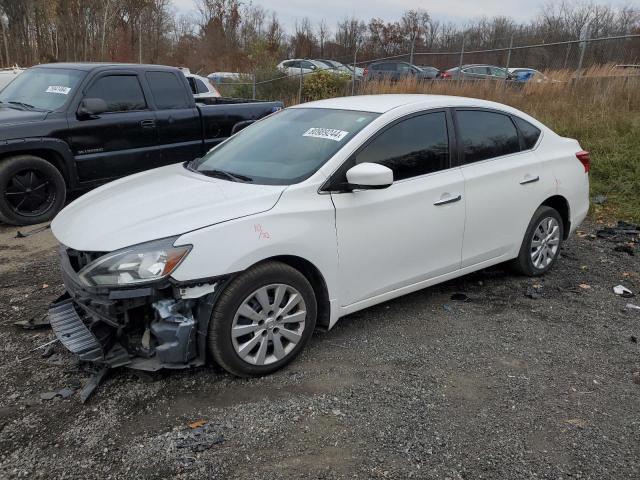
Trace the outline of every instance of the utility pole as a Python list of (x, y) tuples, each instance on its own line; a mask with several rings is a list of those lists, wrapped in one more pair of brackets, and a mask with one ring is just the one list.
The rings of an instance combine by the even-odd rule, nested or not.
[(359, 48), (359, 44), (356, 40), (356, 43), (354, 53), (353, 67), (352, 78), (352, 89), (351, 93), (353, 97), (355, 94), (356, 72), (357, 65), (357, 53)]
[(582, 28), (580, 34), (580, 43), (579, 45), (580, 49), (580, 53), (578, 66), (577, 71), (578, 69), (578, 75), (582, 75), (582, 68), (584, 56), (590, 34), (590, 28), (591, 20), (588, 20)]
[(506, 66), (505, 70), (506, 70), (507, 75), (505, 78), (505, 84), (508, 79), (509, 75), (509, 69), (512, 51), (513, 45), (513, 39), (514, 37), (512, 33), (510, 40), (510, 43), (507, 57)]
[(417, 28), (415, 28), (412, 33), (412, 37), (411, 46), (409, 63), (413, 65), (414, 51), (416, 38), (417, 36)]
[(459, 63), (459, 69), (458, 73), (460, 82), (462, 82), (463, 78), (462, 68), (463, 64), (464, 49), (465, 43), (465, 37), (463, 33), (462, 39), (460, 56)]

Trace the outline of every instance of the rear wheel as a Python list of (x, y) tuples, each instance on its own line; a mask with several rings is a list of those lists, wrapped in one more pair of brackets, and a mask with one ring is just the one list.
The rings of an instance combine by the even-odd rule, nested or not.
[(316, 299), (312, 286), (298, 270), (279, 262), (267, 262), (242, 273), (227, 286), (216, 303), (209, 326), (209, 350), (216, 362), (229, 372), (238, 376), (256, 376), (269, 374), (281, 368), (290, 362), (299, 354), (314, 330), (317, 312)]
[(20, 155), (1, 161), (0, 166), (0, 220), (15, 225), (27, 225), (44, 222), (51, 220), (62, 207), (65, 201), (66, 187), (64, 179), (60, 173), (53, 165), (39, 157), (28, 155)]
[(559, 254), (564, 233), (564, 227), (562, 218), (556, 210), (547, 206), (541, 206), (536, 210), (527, 230), (518, 257), (511, 263), (517, 271), (527, 276), (537, 276), (546, 273), (555, 263)]

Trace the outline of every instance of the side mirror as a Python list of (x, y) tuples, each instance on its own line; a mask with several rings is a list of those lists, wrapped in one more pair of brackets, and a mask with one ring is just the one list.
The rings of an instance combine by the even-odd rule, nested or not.
[(84, 98), (81, 102), (78, 108), (77, 114), (78, 118), (92, 118), (98, 115), (107, 111), (108, 107), (107, 103), (103, 99), (97, 98)]
[(393, 181), (393, 174), (392, 170), (385, 166), (378, 164), (365, 162), (357, 165), (349, 169), (346, 173), (347, 182), (350, 189), (359, 189), (363, 190), (374, 189), (383, 189), (392, 185)]

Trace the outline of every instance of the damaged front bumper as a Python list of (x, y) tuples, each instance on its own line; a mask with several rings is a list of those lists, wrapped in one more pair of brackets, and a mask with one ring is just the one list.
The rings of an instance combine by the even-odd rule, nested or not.
[(208, 326), (216, 296), (224, 280), (220, 278), (205, 280), (192, 284), (179, 284), (167, 279), (134, 288), (95, 288), (83, 286), (78, 277), (78, 260), (83, 253), (60, 247), (61, 266), (66, 293), (50, 306), (48, 317), (53, 331), (64, 346), (82, 361), (109, 368), (122, 366), (147, 371), (155, 371), (165, 368), (177, 369), (204, 365), (206, 359), (206, 341)]

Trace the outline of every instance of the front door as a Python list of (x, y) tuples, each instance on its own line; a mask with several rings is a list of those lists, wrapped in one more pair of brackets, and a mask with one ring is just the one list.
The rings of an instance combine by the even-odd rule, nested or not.
[(156, 152), (158, 139), (155, 121), (155, 113), (151, 110), (135, 73), (111, 73), (94, 78), (84, 91), (83, 98), (100, 98), (106, 102), (109, 111), (89, 118), (78, 118), (74, 112), (69, 117), (68, 142), (71, 146), (77, 162), (78, 174), (81, 181), (105, 180), (122, 176), (159, 166), (158, 156)]
[(394, 174), (394, 183), (388, 189), (332, 193), (336, 216), (342, 306), (346, 306), (459, 269), (465, 217), (464, 182), (459, 168), (451, 167), (450, 160), (447, 112), (439, 111), (416, 115), (400, 120), (383, 131), (361, 149), (336, 174), (339, 183), (346, 170), (355, 164), (365, 162), (378, 163), (391, 168)]

